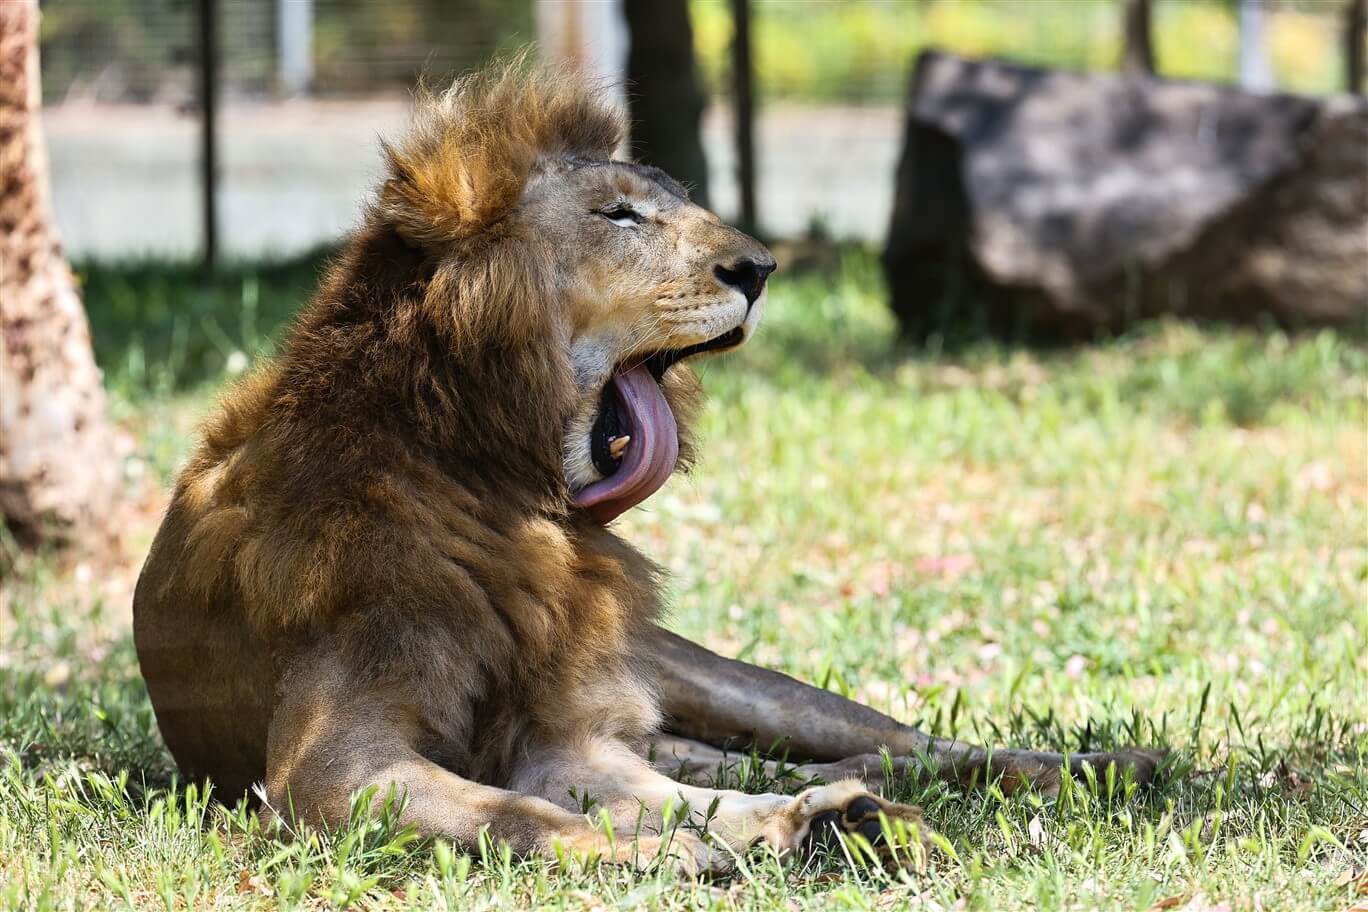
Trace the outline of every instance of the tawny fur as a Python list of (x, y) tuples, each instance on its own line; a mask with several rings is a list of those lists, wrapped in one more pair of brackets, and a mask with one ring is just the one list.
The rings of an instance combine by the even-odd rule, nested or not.
[[(501, 222), (541, 154), (605, 157), (622, 140), (622, 120), (578, 83), (509, 67), (421, 99), (412, 135), (388, 151), (392, 170), (366, 223), (334, 265), (273, 361), (228, 393), (182, 476), (138, 591), (140, 615), (152, 602), (175, 600), (176, 623), (191, 628), (203, 613), (232, 628), (232, 649), (279, 656), (316, 637), (330, 638), (348, 665), (394, 693), (440, 730), (444, 765), (480, 781), (499, 782), (529, 728), (642, 737), (658, 720), (649, 687), (633, 664), (630, 645), (657, 611), (654, 566), (611, 533), (571, 512), (560, 452), (572, 386), (546, 302), (552, 288), (535, 234)], [(187, 770), (239, 787), (247, 770), (221, 768), (215, 745), (173, 743)], [(681, 367), (670, 376), (678, 410), (687, 414), (692, 382)], [(167, 662), (201, 663), (195, 652), (176, 657), (149, 643)], [(160, 683), (155, 655), (147, 668), (155, 701)], [(265, 777), (265, 743), (257, 764), (249, 778)], [(275, 694), (261, 691), (255, 703), (268, 710)]]
[[(229, 393), (180, 479), (135, 595), (135, 632), (142, 667), (166, 741), (187, 775), (211, 777), (229, 800), (260, 779), (274, 811), (326, 824), (345, 820), (352, 795), (371, 785), (405, 794), (408, 824), (470, 844), (484, 831), (520, 850), (634, 859), (577, 813), (576, 794), (594, 795), (623, 828), (645, 820), (647, 848), (692, 871), (713, 865), (713, 851), (690, 833), (661, 838), (665, 807), (677, 800), (718, 812), (721, 831), (734, 849), (763, 836), (785, 852), (794, 848), (807, 819), (788, 810), (794, 799), (692, 789), (663, 777), (638, 755), (661, 721), (651, 647), (658, 571), (648, 560), (573, 505), (572, 486), (595, 480), (585, 437), (606, 383), (635, 359), (731, 333), (752, 333), (763, 305), (758, 285), (746, 292), (721, 278), (738, 261), (774, 266), (767, 250), (689, 202), (681, 187), (659, 172), (605, 159), (623, 135), (620, 118), (575, 81), (514, 65), (421, 98), (413, 133), (388, 149), (390, 172), (371, 211), (286, 339), (279, 356)], [(685, 431), (698, 389), (687, 365), (675, 364), (660, 379), (663, 393)], [(605, 207), (635, 206), (635, 220), (604, 217)]]
[[(572, 491), (598, 479), (585, 442), (605, 383), (654, 351), (679, 350), (758, 325), (772, 258), (761, 245), (689, 202), (682, 187), (655, 169), (607, 160), (624, 135), (621, 117), (580, 82), (517, 62), (420, 97), (412, 132), (386, 149), (389, 170), (372, 207), (272, 360), (228, 392), (181, 477), (134, 594), (135, 635), (142, 668), (166, 742), (187, 775), (210, 777), (230, 802), (259, 780), (275, 809), (326, 824), (343, 821), (358, 789), (395, 787), (408, 798), (405, 820), (421, 832), (471, 844), (484, 832), (520, 851), (595, 855), (623, 862), (658, 851), (689, 871), (728, 860), (689, 832), (659, 836), (665, 807), (682, 798), (699, 824), (710, 811), (731, 853), (760, 838), (779, 851), (794, 851), (823, 814), (852, 831), (872, 810), (915, 823), (918, 811), (873, 798), (851, 783), (815, 787), (793, 798), (693, 787), (662, 776), (637, 755), (662, 721), (662, 696), (676, 732), (700, 738), (789, 744), (812, 759), (856, 759), (829, 772), (867, 776), (868, 758), (886, 744), (977, 769), (986, 760), (977, 749), (942, 745), (877, 713), (778, 675), (715, 656), (656, 628), (658, 571), (644, 556), (573, 506)], [(681, 431), (681, 466), (690, 456), (687, 433), (699, 391), (687, 364), (675, 364), (660, 382)], [(610, 842), (579, 814), (577, 794), (599, 798), (618, 828), (647, 827), (641, 847)], [(1053, 774), (1061, 757), (1021, 753), (1009, 768)], [(761, 264), (760, 285), (745, 293), (725, 278), (739, 264)], [(603, 217), (623, 203), (635, 208), (632, 220)]]

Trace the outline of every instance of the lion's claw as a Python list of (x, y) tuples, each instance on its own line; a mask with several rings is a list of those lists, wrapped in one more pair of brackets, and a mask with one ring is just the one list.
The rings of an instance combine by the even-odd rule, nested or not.
[(840, 811), (830, 810), (821, 813), (810, 821), (807, 834), (803, 838), (801, 849), (804, 855), (813, 855), (828, 851), (837, 846), (837, 833), (842, 830)]

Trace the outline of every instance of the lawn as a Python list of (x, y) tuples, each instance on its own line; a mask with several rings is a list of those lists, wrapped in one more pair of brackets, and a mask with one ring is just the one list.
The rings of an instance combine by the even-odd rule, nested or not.
[(946, 843), (923, 873), (886, 873), (830, 860), (797, 869), (756, 850), (731, 879), (695, 885), (609, 867), (566, 872), (492, 851), (471, 857), (360, 816), (348, 830), (289, 839), (263, 832), (249, 812), (208, 802), (203, 786), (180, 784), (156, 730), (128, 632), (128, 593), (174, 470), (220, 383), (266, 349), (317, 274), (317, 262), (233, 271), (202, 289), (181, 268), (142, 266), (82, 270), (98, 351), (124, 437), (126, 475), (137, 510), (122, 562), (65, 566), (49, 558), (21, 558), (7, 571), (0, 625), (0, 908), (512, 908), (1135, 908), (1368, 909), (1368, 407), (1368, 350), (1360, 338), (1153, 324), (1087, 347), (1036, 351), (993, 342), (911, 353), (896, 350), (873, 259), (852, 253), (836, 271), (777, 276), (766, 326), (747, 350), (706, 364), (702, 465), (620, 522), (621, 532), (671, 569), (672, 626), (709, 645), (849, 694), (944, 736), (1074, 751), (1134, 742), (1173, 749), (1163, 782), (1125, 798), (1085, 783), (1053, 801), (990, 789), (966, 794), (924, 779), (899, 782), (896, 798), (921, 804)]

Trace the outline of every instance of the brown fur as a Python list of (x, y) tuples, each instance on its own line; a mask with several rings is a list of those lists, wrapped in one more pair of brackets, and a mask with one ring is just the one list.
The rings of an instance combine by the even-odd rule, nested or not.
[[(851, 781), (813, 787), (792, 798), (703, 788), (666, 778), (639, 756), (662, 722), (692, 740), (788, 745), (798, 757), (824, 762), (809, 777), (878, 779), (878, 750), (891, 747), (900, 770), (927, 756), (957, 776), (988, 771), (1013, 783), (1058, 784), (1059, 755), (984, 751), (931, 739), (878, 713), (778, 674), (719, 657), (658, 629), (657, 568), (573, 504), (572, 492), (598, 479), (586, 439), (612, 374), (652, 354), (755, 330), (765, 297), (723, 279), (738, 264), (774, 265), (764, 248), (689, 202), (681, 187), (655, 170), (605, 159), (622, 138), (622, 120), (578, 82), (516, 63), (421, 97), (412, 134), (387, 149), (390, 171), (371, 210), (300, 316), (277, 357), (228, 393), (181, 477), (134, 594), (137, 652), (165, 740), (186, 774), (209, 777), (227, 801), (262, 780), (270, 809), (321, 823), (345, 821), (351, 797), (367, 786), (404, 793), (408, 824), (471, 846), (483, 831), (519, 850), (648, 862), (658, 857), (689, 872), (719, 866), (756, 840), (787, 853), (829, 828), (868, 832), (877, 813), (917, 824), (918, 810), (875, 799)], [(685, 436), (698, 388), (687, 365), (674, 364), (660, 383)], [(720, 853), (693, 833), (662, 834), (666, 806), (681, 803), (728, 848)], [(1075, 769), (1117, 762), (1148, 778), (1158, 758), (1134, 753), (1074, 757)], [(614, 843), (580, 814), (576, 794), (596, 798), (621, 838)], [(662, 765), (709, 765), (719, 754), (677, 741)]]
[[(512, 69), (474, 85), (472, 111), (445, 97), (426, 100), (415, 137), (391, 154), (398, 176), (386, 181), (379, 207), (333, 267), (274, 362), (229, 394), (177, 486), (168, 526), (183, 527), (171, 542), (163, 534), (148, 568), (174, 560), (174, 582), (201, 597), (232, 602), (219, 610), (243, 614), (247, 633), (272, 648), (321, 636), (371, 681), (407, 692), (414, 709), (434, 709), (459, 731), (482, 721), (504, 737), (456, 740), (490, 744), (452, 765), (481, 779), (498, 778), (519, 726), (602, 726), (640, 736), (654, 720), (649, 704), (616, 691), (639, 692), (625, 646), (656, 611), (650, 564), (608, 533), (571, 515), (560, 457), (569, 369), (555, 358), (531, 239), (487, 232), (453, 258), (437, 263), (403, 236), (459, 244), (500, 212), (484, 204), (486, 193), (511, 206), (539, 141), (550, 136), (568, 152), (602, 154), (618, 142), (621, 127), (582, 90), (549, 80), (532, 85), (536, 106), (513, 107), (519, 127), (496, 148), (486, 135), (526, 87)], [(592, 703), (567, 717), (561, 705), (535, 719), (547, 696), (568, 690)], [(513, 721), (488, 704), (526, 709), (530, 715)], [(479, 157), (452, 151), (467, 139), (478, 144)], [(453, 225), (442, 207), (462, 215)]]

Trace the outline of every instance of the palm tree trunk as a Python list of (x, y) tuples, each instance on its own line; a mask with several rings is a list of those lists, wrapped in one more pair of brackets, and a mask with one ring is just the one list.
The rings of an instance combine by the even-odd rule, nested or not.
[(94, 361), (87, 318), (53, 226), (46, 196), (46, 155), (39, 124), (38, 9), (36, 0), (5, 0), (0, 3), (0, 339), (0, 518), (22, 546), (61, 543), (108, 544), (112, 538), (111, 508), (117, 493), (118, 470), (99, 372)]

